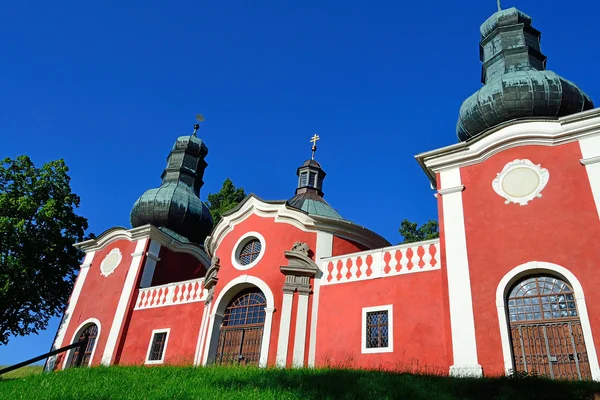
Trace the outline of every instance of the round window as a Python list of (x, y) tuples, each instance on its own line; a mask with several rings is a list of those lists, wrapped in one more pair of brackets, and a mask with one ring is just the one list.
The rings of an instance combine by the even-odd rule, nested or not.
[(263, 256), (265, 249), (265, 242), (263, 236), (256, 232), (248, 232), (240, 238), (234, 247), (234, 251), (232, 253), (232, 262), (235, 268), (242, 270), (251, 268), (257, 264)]

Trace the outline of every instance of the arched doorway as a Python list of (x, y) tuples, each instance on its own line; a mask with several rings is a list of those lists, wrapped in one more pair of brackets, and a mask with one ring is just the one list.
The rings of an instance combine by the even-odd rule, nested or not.
[(579, 315), (572, 287), (565, 281), (549, 275), (527, 276), (515, 284), (508, 294), (507, 303), (515, 371), (530, 373), (557, 379), (591, 379), (590, 367)]
[(218, 345), (215, 360), (216, 364), (227, 364), (231, 363), (249, 365), (259, 365), (265, 317), (265, 309), (267, 302), (263, 293), (257, 288), (248, 288), (237, 294), (229, 303), (224, 313), (219, 335)]
[(93, 323), (88, 325), (87, 325), (80, 329), (80, 333), (75, 336), (75, 340), (72, 342), (76, 342), (84, 339), (85, 336), (88, 335), (88, 343), (84, 351), (83, 355), (80, 360), (79, 355), (81, 351), (79, 347), (74, 349), (70, 354), (69, 359), (67, 363), (67, 367), (71, 367), (88, 366), (90, 362), (96, 342), (98, 334), (98, 326)]

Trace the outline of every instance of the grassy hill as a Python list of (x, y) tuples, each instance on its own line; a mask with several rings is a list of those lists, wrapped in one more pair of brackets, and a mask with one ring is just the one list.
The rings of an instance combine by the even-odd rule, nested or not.
[(594, 392), (600, 392), (600, 384), (592, 382), (561, 382), (535, 378), (500, 378), (466, 379), (380, 372), (325, 369), (311, 369), (293, 370), (222, 367), (196, 368), (192, 367), (100, 367), (74, 369), (48, 374), (35, 374), (19, 378), (4, 377), (0, 382), (0, 399), (21, 399), (72, 400), (85, 398), (94, 400), (123, 399), (275, 399), (279, 400), (290, 399), (316, 400), (327, 399), (408, 399), (412, 400), (429, 399), (443, 400), (448, 399), (593, 399)]

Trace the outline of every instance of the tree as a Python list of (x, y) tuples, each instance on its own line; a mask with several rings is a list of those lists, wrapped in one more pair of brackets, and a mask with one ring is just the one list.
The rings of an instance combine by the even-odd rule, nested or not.
[(63, 160), (52, 161), (37, 169), (28, 156), (20, 156), (15, 159), (6, 158), (0, 162), (0, 344), (6, 345), (10, 336), (24, 336), (45, 329), (51, 317), (60, 315), (70, 295), (83, 253), (73, 247), (74, 243), (84, 240), (84, 233), (88, 226), (87, 219), (76, 214), (74, 209), (79, 206), (80, 198), (71, 191), (68, 169)]
[(432, 239), (439, 237), (439, 231), (438, 222), (434, 220), (430, 220), (422, 225), (418, 227), (417, 223), (405, 219), (401, 222), (401, 226), (399, 230), (404, 239), (403, 243), (409, 243)]
[(220, 221), (222, 214), (236, 207), (246, 196), (243, 188), (236, 188), (230, 179), (228, 177), (224, 182), (220, 192), (213, 194), (208, 194), (209, 209), (215, 226)]

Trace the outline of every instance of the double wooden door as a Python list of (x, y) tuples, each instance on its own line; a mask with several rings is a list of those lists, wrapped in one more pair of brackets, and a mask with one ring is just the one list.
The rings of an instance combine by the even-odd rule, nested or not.
[(549, 276), (535, 276), (524, 279), (515, 286), (509, 295), (508, 304), (513, 355), (514, 364), (516, 372), (534, 374), (556, 379), (583, 380), (591, 379), (590, 367), (582, 329), (572, 288), (565, 282), (557, 278)]
[(224, 314), (223, 321), (221, 326), (217, 351), (215, 360), (217, 364), (232, 364), (255, 365), (259, 364), (263, 334), (263, 330), (265, 315), (266, 300), (262, 292), (257, 289), (250, 289), (241, 292), (231, 301)]

